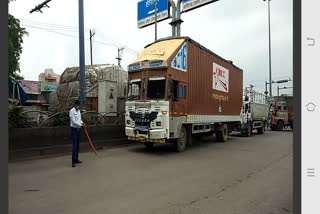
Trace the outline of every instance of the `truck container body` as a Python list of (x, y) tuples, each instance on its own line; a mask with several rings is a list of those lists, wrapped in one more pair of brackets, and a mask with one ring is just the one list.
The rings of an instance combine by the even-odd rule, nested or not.
[(126, 103), (126, 134), (130, 140), (136, 140), (145, 143), (146, 146), (151, 146), (155, 143), (161, 143), (170, 142), (169, 139), (176, 139), (177, 151), (183, 151), (186, 145), (192, 143), (192, 135), (198, 135), (202, 133), (215, 133), (219, 141), (226, 141), (227, 136), (230, 131), (241, 127), (242, 121), (242, 113), (241, 113), (243, 102), (242, 97), (243, 71), (230, 61), (224, 59), (188, 37), (177, 37), (159, 40), (156, 42), (145, 47), (136, 60), (128, 66), (129, 80), (129, 91), (128, 100)]

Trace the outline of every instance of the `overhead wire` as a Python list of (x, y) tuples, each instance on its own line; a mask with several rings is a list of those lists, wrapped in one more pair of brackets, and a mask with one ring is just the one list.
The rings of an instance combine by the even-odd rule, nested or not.
[[(79, 28), (78, 27), (65, 25), (48, 23), (24, 19), (20, 19), (22, 24), (24, 24), (28, 26), (28, 27), (39, 28), (37, 29), (42, 28), (47, 31), (67, 36), (71, 37), (75, 37), (64, 33), (58, 32), (56, 31), (73, 32), (78, 32)], [(131, 54), (135, 55), (139, 54), (137, 53), (139, 52), (127, 46), (120, 43), (116, 42), (108, 37), (108, 38), (101, 32), (96, 33), (95, 37), (96, 36), (105, 41), (110, 40), (113, 42), (93, 41), (94, 42), (103, 45), (105, 45), (120, 48), (124, 47), (124, 51)], [(86, 31), (90, 31), (90, 28), (85, 28)]]
[[(41, 22), (30, 20), (24, 19), (20, 19), (21, 23), (31, 24), (45, 27), (51, 27), (55, 28), (68, 29), (77, 30), (80, 28), (77, 26), (72, 26), (68, 25), (56, 24), (51, 23)], [(85, 28), (86, 32), (87, 31), (91, 30), (89, 28)]]
[[(61, 28), (59, 33), (59, 29), (52, 28), (48, 27), (35, 26), (31, 24), (29, 24), (21, 23), (22, 26), (33, 28), (46, 31), (49, 32), (58, 34), (69, 37), (76, 38), (77, 38), (78, 40), (79, 36), (72, 35), (62, 32), (61, 33)], [(93, 43), (100, 44), (100, 45), (104, 45), (112, 47), (120, 48), (121, 47), (125, 47), (119, 43), (106, 42), (93, 40)], [(126, 47), (125, 50), (126, 52), (135, 55), (137, 55), (138, 52), (130, 48), (128, 48), (125, 46)], [(87, 41), (89, 41), (89, 39), (84, 39)], [(75, 31), (70, 31), (73, 32), (77, 32)], [(67, 31), (69, 30), (65, 30), (63, 31)]]

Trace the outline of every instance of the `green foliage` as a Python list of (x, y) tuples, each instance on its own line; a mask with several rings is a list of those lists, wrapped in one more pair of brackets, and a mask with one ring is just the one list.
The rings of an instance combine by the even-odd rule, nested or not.
[(9, 110), (8, 112), (9, 128), (21, 128), (28, 127), (28, 122), (29, 118), (25, 115), (27, 114), (22, 114), (24, 110), (23, 111), (23, 107), (14, 107), (10, 109)]
[[(28, 35), (28, 33), (24, 27), (23, 29), (20, 25), (20, 20), (9, 14), (8, 17), (8, 44), (9, 64), (9, 75), (10, 75), (17, 79), (23, 79), (23, 77), (19, 75), (20, 71), (20, 66), (19, 62), (20, 58), (20, 55), (22, 52), (23, 36)], [(10, 3), (12, 0), (7, 1)]]

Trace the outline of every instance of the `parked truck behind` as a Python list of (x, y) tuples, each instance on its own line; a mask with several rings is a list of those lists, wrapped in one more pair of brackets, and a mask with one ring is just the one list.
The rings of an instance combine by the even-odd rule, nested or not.
[(253, 130), (257, 130), (258, 135), (259, 134), (264, 134), (268, 125), (268, 121), (269, 105), (268, 97), (264, 94), (253, 90), (253, 86), (252, 86), (248, 88), (245, 88), (243, 98), (243, 104), (242, 115), (243, 119), (242, 126), (241, 130), (243, 135), (247, 136), (251, 136)]
[(280, 131), (284, 129), (285, 128), (289, 128), (293, 129), (293, 96), (276, 96), (278, 97), (274, 97), (271, 99), (270, 108), (270, 112), (269, 116), (270, 122), (270, 126), (271, 130), (276, 131)]

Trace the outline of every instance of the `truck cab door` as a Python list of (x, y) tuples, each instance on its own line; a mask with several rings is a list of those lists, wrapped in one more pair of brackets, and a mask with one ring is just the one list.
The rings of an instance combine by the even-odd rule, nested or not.
[(170, 108), (171, 116), (177, 117), (178, 116), (185, 116), (187, 113), (187, 87), (185, 83), (180, 82), (173, 80), (172, 80), (168, 83), (170, 84), (169, 88), (170, 92), (170, 98), (172, 102), (171, 101)]

